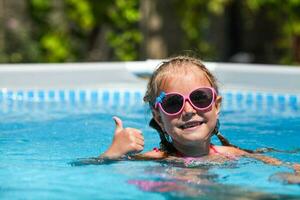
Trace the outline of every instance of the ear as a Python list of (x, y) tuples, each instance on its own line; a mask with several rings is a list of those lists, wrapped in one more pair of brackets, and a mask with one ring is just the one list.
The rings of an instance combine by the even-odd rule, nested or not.
[(160, 114), (158, 110), (153, 109), (152, 112), (153, 117), (154, 119), (160, 127), (163, 131), (164, 129), (164, 128)]
[(222, 96), (217, 96), (215, 103), (216, 108), (216, 112), (218, 116), (219, 115), (221, 108)]

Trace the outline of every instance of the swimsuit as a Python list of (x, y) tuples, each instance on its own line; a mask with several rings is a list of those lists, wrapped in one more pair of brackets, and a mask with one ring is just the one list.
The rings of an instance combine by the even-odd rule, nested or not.
[(210, 149), (213, 150), (214, 153), (220, 154), (220, 152), (218, 152), (216, 148), (215, 149), (214, 145), (210, 144)]
[[(218, 154), (222, 156), (228, 158), (226, 159), (235, 160), (236, 158), (236, 157), (232, 155), (226, 153), (222, 153), (218, 151), (215, 147), (215, 145), (210, 144), (209, 148), (214, 152), (212, 153)], [(176, 154), (175, 152), (176, 157), (184, 157), (188, 158), (188, 157), (183, 155), (183, 154), (177, 151)], [(152, 149), (157, 152), (160, 151), (159, 149), (155, 147), (155, 148)]]
[(236, 157), (227, 153), (225, 154), (220, 152), (216, 149), (214, 145), (210, 144), (210, 149), (212, 149), (214, 153), (218, 154), (227, 158), (231, 160), (235, 160), (236, 158)]

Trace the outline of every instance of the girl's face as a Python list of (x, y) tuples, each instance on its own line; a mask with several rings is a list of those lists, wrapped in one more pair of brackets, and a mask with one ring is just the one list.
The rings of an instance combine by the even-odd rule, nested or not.
[[(204, 142), (209, 140), (212, 132), (215, 127), (218, 117), (220, 109), (221, 98), (219, 95), (216, 100), (211, 107), (211, 108), (205, 111), (199, 111), (194, 108), (189, 102), (190, 101), (185, 101), (183, 111), (177, 115), (171, 116), (166, 115), (163, 111), (159, 109), (154, 111), (154, 118), (163, 130), (168, 133), (173, 140), (174, 144), (177, 144), (185, 146), (196, 145)], [(183, 72), (177, 75), (172, 76), (168, 77), (163, 81), (160, 91), (163, 91), (167, 93), (173, 92), (177, 92), (183, 95), (188, 95), (192, 91), (200, 87), (212, 87), (205, 75), (204, 72), (195, 66), (188, 72)]]

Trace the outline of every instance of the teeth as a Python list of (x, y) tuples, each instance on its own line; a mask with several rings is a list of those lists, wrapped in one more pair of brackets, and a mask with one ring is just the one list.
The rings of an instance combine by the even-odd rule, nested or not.
[(203, 123), (201, 122), (190, 122), (192, 123), (188, 123), (181, 126), (182, 130), (183, 129), (194, 127), (199, 125)]

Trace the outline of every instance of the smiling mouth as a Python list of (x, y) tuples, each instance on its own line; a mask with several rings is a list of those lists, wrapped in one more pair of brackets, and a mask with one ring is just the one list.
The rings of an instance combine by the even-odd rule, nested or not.
[(188, 122), (180, 126), (179, 127), (179, 128), (184, 129), (192, 128), (198, 126), (199, 126), (205, 122), (199, 121), (194, 121), (192, 122)]

